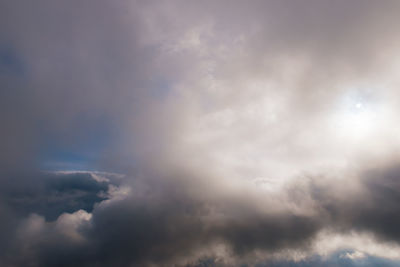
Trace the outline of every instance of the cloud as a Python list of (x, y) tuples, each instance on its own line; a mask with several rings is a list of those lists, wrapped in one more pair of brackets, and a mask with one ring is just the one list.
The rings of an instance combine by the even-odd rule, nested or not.
[(398, 151), (398, 74), (398, 2), (342, 1), (256, 1), (249, 3), (242, 1), (165, 2), (159, 1), (71, 1), (65, 2), (41, 0), (34, 3), (5, 1), (0, 4), (0, 180), (0, 261), (11, 266), (130, 266), (167, 266), (285, 264), (320, 264), (324, 257), (340, 266), (364, 255), (363, 261), (398, 260), (399, 225)]
[(90, 212), (93, 208), (94, 204), (107, 198), (100, 194), (108, 191), (109, 183), (96, 181), (92, 177), (90, 173), (77, 173), (64, 174), (56, 173), (32, 173), (30, 179), (34, 179), (35, 184), (14, 185), (9, 187), (3, 188), (3, 194), (6, 204), (19, 214), (24, 215), (34, 212), (46, 217), (49, 220), (55, 220), (62, 212), (73, 212), (80, 209), (83, 209)]
[[(197, 198), (193, 195), (187, 195), (188, 191), (176, 186), (150, 185), (142, 182), (138, 183), (124, 194), (109, 194), (110, 199), (98, 201), (91, 213), (81, 210), (70, 213), (63, 213), (55, 220), (46, 220), (42, 216), (34, 214), (24, 219), (16, 230), (20, 238), (14, 244), (13, 249), (27, 256), (26, 262), (34, 262), (38, 266), (75, 264), (107, 266), (114, 264), (125, 265), (133, 264), (140, 265), (180, 265), (195, 264), (200, 259), (213, 258), (216, 264), (229, 265), (243, 263), (272, 262), (281, 261), (306, 262), (316, 255), (323, 257), (331, 255), (339, 250), (353, 250), (372, 257), (385, 258), (389, 260), (398, 260), (400, 251), (394, 228), (387, 226), (384, 217), (395, 213), (396, 209), (387, 208), (384, 215), (366, 205), (358, 204), (370, 201), (370, 193), (377, 196), (374, 200), (375, 207), (395, 207), (396, 201), (379, 187), (369, 188), (369, 179), (359, 176), (359, 181), (346, 192), (329, 184), (327, 189), (327, 183), (333, 181), (315, 177), (305, 183), (300, 179), (275, 193), (274, 198), (280, 197), (280, 205), (274, 212), (271, 208), (257, 209), (257, 202), (262, 199), (265, 192), (255, 189), (252, 194), (258, 194), (259, 199), (245, 199), (239, 191), (232, 191), (230, 195), (213, 200)], [(308, 204), (295, 202), (300, 193), (312, 197)], [(382, 216), (376, 219), (381, 225), (366, 223), (365, 216)], [(391, 182), (389, 176), (379, 176), (380, 184)], [(15, 258), (9, 261), (15, 264), (23, 264), (23, 259)], [(72, 183), (75, 176), (68, 175)], [(315, 191), (324, 195), (323, 200)], [(313, 212), (307, 214), (306, 207)], [(61, 256), (53, 255), (68, 255), (67, 259)], [(355, 252), (345, 252), (352, 256)], [(385, 173), (392, 170), (379, 170)], [(380, 229), (385, 229), (384, 235)], [(170, 181), (164, 183), (171, 185)]]

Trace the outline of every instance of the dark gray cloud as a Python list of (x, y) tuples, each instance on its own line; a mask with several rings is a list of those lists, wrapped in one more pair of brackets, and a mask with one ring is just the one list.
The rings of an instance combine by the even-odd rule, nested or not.
[(338, 194), (341, 189), (336, 185), (322, 185), (312, 186), (312, 193), (317, 201), (329, 216), (332, 226), (344, 231), (354, 230), (359, 231), (368, 231), (373, 233), (378, 239), (400, 243), (400, 237), (397, 225), (400, 219), (399, 214), (398, 203), (400, 195), (399, 178), (399, 168), (397, 164), (378, 169), (369, 170), (362, 174), (360, 191), (356, 192), (350, 192), (347, 194)]
[[(164, 188), (161, 195), (150, 192), (148, 196), (135, 197), (134, 195), (124, 199), (106, 201), (96, 206), (89, 221), (79, 221), (76, 230), (86, 241), (78, 242), (71, 236), (63, 234), (63, 229), (56, 226), (63, 221), (62, 216), (52, 223), (53, 217), (48, 217), (49, 223), (44, 222), (44, 218), (36, 215), (27, 219), (17, 231), (26, 231), (21, 240), (12, 246), (14, 255), (25, 253), (24, 249), (31, 252), (25, 257), (10, 257), (10, 264), (40, 266), (72, 266), (78, 264), (85, 266), (111, 266), (147, 265), (154, 264), (160, 265), (187, 264), (197, 261), (196, 257), (204, 257), (208, 255), (197, 254), (200, 249), (213, 256), (213, 252), (207, 248), (220, 244), (227, 245), (235, 256), (245, 256), (257, 248), (273, 251), (283, 248), (294, 248), (304, 246), (320, 227), (317, 218), (283, 214), (260, 215), (253, 211), (235, 211), (245, 214), (239, 218), (223, 218), (213, 223), (207, 222), (211, 212), (207, 206), (212, 203), (203, 203), (192, 199), (182, 193)], [(89, 192), (100, 185), (75, 180), (78, 175), (69, 175), (61, 180), (63, 191), (72, 193), (77, 186), (83, 191)], [(71, 196), (63, 194), (65, 205), (45, 205), (48, 210), (59, 208), (58, 212), (69, 212)], [(82, 210), (86, 208), (87, 202), (77, 195), (75, 200)], [(40, 214), (41, 208), (28, 203), (25, 208)], [(53, 188), (54, 181), (48, 181)], [(35, 233), (30, 233), (30, 228)]]
[[(381, 189), (393, 182), (393, 175), (399, 168), (393, 167), (389, 169), (375, 170), (367, 173), (368, 179), (360, 178), (361, 186), (356, 190), (349, 190), (353, 195), (345, 194), (335, 185), (327, 184), (316, 178), (311, 179), (303, 186), (297, 184), (290, 186), (286, 193), (294, 196), (298, 190), (302, 194), (313, 196), (313, 200), (319, 207), (314, 215), (298, 215), (285, 212), (264, 214), (248, 206), (241, 208), (227, 200), (216, 203), (195, 200), (179, 188), (169, 187), (155, 188), (142, 195), (129, 194), (122, 198), (116, 195), (105, 201), (99, 198), (90, 218), (77, 220), (73, 228), (85, 241), (77, 241), (74, 235), (62, 232), (71, 227), (70, 222), (62, 224), (64, 220), (62, 215), (55, 221), (50, 216), (47, 223), (44, 218), (37, 215), (28, 219), (16, 231), (39, 231), (39, 234), (26, 233), (20, 243), (13, 243), (14, 254), (19, 255), (25, 250), (30, 251), (26, 258), (8, 256), (11, 264), (39, 266), (72, 266), (78, 264), (86, 266), (172, 265), (176, 264), (201, 266), (201, 260), (210, 257), (216, 266), (231, 265), (213, 250), (220, 245), (226, 246), (227, 252), (225, 256), (235, 258), (239, 262), (255, 263), (262, 262), (262, 258), (253, 258), (256, 251), (275, 253), (283, 249), (306, 251), (310, 249), (319, 231), (326, 229), (333, 229), (346, 235), (353, 231), (368, 232), (378, 237), (379, 242), (399, 242), (396, 224), (398, 191), (392, 186), (386, 190)], [(92, 180), (85, 180), (88, 174), (69, 174), (59, 180), (47, 180), (48, 186), (53, 190), (62, 188), (63, 192), (73, 192), (77, 188), (87, 192), (103, 190), (102, 184)], [(85, 218), (76, 209), (85, 209), (88, 203), (79, 196), (74, 197), (79, 206), (73, 211), (68, 210), (72, 218)], [(334, 266), (345, 264), (354, 260), (344, 257), (326, 262)], [(327, 261), (322, 259), (310, 259), (298, 261), (299, 266)], [(65, 206), (58, 205), (60, 215), (68, 209), (71, 196), (66, 196)], [(40, 206), (35, 207), (30, 203), (25, 206), (37, 214), (41, 212)], [(292, 263), (273, 260), (270, 264), (280, 266)], [(369, 261), (362, 257), (364, 263), (372, 264), (374, 255)], [(214, 215), (217, 206), (221, 216)], [(139, 191), (147, 191), (144, 187)], [(48, 205), (48, 209), (56, 208)], [(392, 264), (388, 259), (387, 264)]]
[[(92, 178), (90, 173), (54, 174), (55, 173), (39, 173), (34, 176), (29, 177), (34, 180), (34, 184), (13, 185), (13, 187), (3, 188), (3, 194), (7, 205), (11, 207), (16, 212), (22, 215), (28, 215), (33, 212), (43, 216), (48, 220), (55, 220), (60, 215), (65, 212), (71, 213), (81, 209), (91, 212), (95, 203), (99, 202), (105, 199), (106, 192), (108, 191), (109, 182), (98, 182)], [(100, 195), (103, 191), (103, 196)]]
[[(198, 257), (215, 257), (217, 266), (225, 263), (212, 249), (219, 244), (226, 245), (229, 256), (237, 259), (251, 257), (255, 251), (260, 250), (272, 253), (284, 249), (295, 249), (306, 250), (310, 247), (318, 232), (326, 228), (347, 234), (353, 231), (369, 232), (377, 236), (380, 241), (400, 242), (396, 225), (398, 210), (396, 205), (399, 195), (396, 184), (398, 166), (391, 166), (378, 170), (374, 170), (363, 173), (356, 183), (361, 183), (355, 188), (351, 183), (346, 193), (334, 182), (317, 178), (309, 179), (307, 183), (300, 182), (289, 186), (285, 194), (289, 194), (292, 202), (310, 195), (318, 207), (313, 215), (297, 215), (289, 212), (265, 213), (256, 210), (253, 205), (241, 197), (242, 205), (232, 203), (233, 199), (222, 199), (217, 201), (196, 199), (187, 193), (185, 186), (174, 184), (166, 177), (163, 183), (147, 185), (137, 184), (133, 194), (114, 194), (109, 190), (108, 194), (98, 194), (107, 190), (108, 181), (95, 181), (90, 173), (67, 173), (61, 174), (45, 173), (35, 178), (35, 184), (16, 186), (18, 193), (9, 188), (2, 193), (3, 205), (2, 229), (6, 238), (1, 244), (7, 247), (3, 259), (12, 265), (51, 266), (72, 266), (79, 263), (85, 266), (105, 266), (148, 265), (195, 264)], [(70, 232), (77, 233), (85, 240), (80, 241)], [(81, 209), (92, 212), (92, 217), (84, 217), (90, 213), (77, 211)], [(64, 216), (70, 216), (71, 220), (66, 220)], [(117, 179), (116, 186), (122, 186)], [(27, 216), (32, 213), (39, 215)], [(203, 250), (203, 254), (196, 254)]]

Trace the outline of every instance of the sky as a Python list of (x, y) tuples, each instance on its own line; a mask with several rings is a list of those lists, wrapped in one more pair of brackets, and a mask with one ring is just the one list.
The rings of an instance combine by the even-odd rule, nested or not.
[(400, 1), (338, 0), (263, 0), (173, 1), (97, 0), (69, 1), (53, 0), (21, 1), (1, 0), (0, 8), (0, 267), (29, 266), (177, 266), (191, 267), (220, 266), (400, 266), (400, 123), (400, 81), (398, 70), (400, 66)]

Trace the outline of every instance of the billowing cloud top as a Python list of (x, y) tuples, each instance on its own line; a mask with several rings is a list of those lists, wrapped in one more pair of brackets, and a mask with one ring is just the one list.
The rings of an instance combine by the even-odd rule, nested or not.
[(400, 196), (399, 133), (400, 99), (398, 70), (400, 66), (399, 1), (274, 1), (49, 1), (18, 1), (4, 0), (0, 5), (0, 266), (395, 266), (400, 265)]

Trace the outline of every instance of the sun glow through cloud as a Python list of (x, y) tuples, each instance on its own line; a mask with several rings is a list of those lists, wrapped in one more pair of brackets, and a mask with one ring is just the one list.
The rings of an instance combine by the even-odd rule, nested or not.
[(383, 120), (385, 119), (382, 108), (382, 103), (379, 103), (371, 97), (362, 97), (360, 93), (356, 94), (351, 92), (345, 95), (339, 102), (337, 106), (337, 110), (334, 111), (334, 127), (332, 130), (336, 132), (344, 139), (348, 141), (358, 142), (362, 142), (369, 138), (381, 130)]

